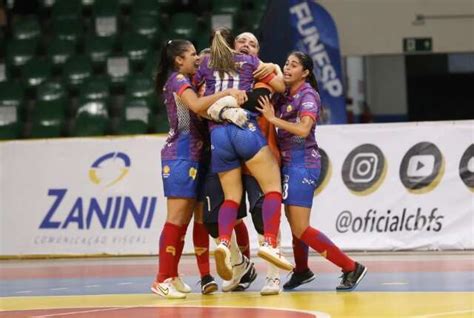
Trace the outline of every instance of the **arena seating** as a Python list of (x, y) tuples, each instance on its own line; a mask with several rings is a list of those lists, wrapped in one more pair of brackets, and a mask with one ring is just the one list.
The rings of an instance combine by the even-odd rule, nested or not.
[(175, 38), (186, 38), (194, 43), (198, 51), (208, 46), (211, 28), (221, 24), (231, 26), (235, 32), (255, 31), (268, 1), (232, 0), (193, 0), (40, 0), (36, 14), (20, 15), (7, 10), (8, 22), (6, 27), (0, 27), (0, 139), (39, 138), (155, 133), (166, 133), (168, 129), (166, 110), (154, 91), (154, 78), (160, 47), (164, 40)]

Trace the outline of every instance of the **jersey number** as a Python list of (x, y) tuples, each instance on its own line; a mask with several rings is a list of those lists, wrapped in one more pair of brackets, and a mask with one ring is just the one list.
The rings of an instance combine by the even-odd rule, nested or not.
[(210, 196), (206, 196), (207, 207), (208, 213), (211, 213), (211, 205)]
[(283, 192), (282, 195), (282, 199), (285, 200), (287, 199), (288, 195), (289, 184), (287, 183), (283, 183), (283, 187), (282, 188)]
[(236, 75), (231, 76), (227, 73), (224, 73), (224, 77), (222, 79), (219, 75), (219, 72), (214, 70), (213, 75), (214, 77), (216, 82), (215, 86), (216, 92), (222, 91), (228, 88), (233, 88), (238, 89), (239, 87), (239, 83), (240, 79), (239, 74), (234, 74)]

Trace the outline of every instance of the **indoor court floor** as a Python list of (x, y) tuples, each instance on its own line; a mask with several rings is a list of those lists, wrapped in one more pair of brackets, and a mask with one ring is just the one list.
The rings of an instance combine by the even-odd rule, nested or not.
[[(316, 280), (293, 291), (274, 296), (260, 296), (259, 291), (264, 281), (265, 263), (253, 256), (259, 275), (248, 291), (227, 293), (219, 292), (208, 296), (201, 295), (197, 268), (194, 256), (184, 256), (179, 268), (184, 280), (194, 289), (185, 300), (166, 300), (150, 292), (150, 286), (155, 276), (157, 257), (124, 257), (34, 260), (0, 260), (0, 317), (59, 317), (76, 318), (90, 317), (105, 318), (109, 317), (172, 318), (191, 317), (220, 318), (241, 317), (300, 318), (379, 317), (411, 317), (415, 318), (462, 317), (474, 317), (474, 254), (470, 252), (437, 252), (407, 253), (395, 252), (391, 253), (351, 253), (351, 257), (369, 267), (367, 275), (354, 292), (336, 292), (335, 287), (339, 281), (340, 273), (336, 267), (318, 255), (311, 255), (310, 267), (316, 274)], [(290, 277), (282, 271), (281, 278), (283, 283)]]

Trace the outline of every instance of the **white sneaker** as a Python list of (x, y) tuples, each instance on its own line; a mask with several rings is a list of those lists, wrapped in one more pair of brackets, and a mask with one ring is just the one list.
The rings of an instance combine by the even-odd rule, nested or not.
[(172, 283), (176, 290), (182, 293), (190, 293), (192, 290), (190, 286), (183, 281), (181, 277), (176, 277), (172, 279)]
[(175, 287), (172, 282), (173, 278), (169, 278), (167, 279), (161, 283), (155, 281), (152, 285), (151, 287), (151, 291), (156, 294), (164, 298), (171, 299), (182, 299), (186, 298), (186, 294), (183, 293), (178, 291)]
[(260, 292), (260, 294), (264, 296), (269, 295), (278, 295), (281, 291), (281, 282), (279, 277), (266, 277), (265, 279), (265, 283), (263, 287)]
[(292, 271), (294, 267), (285, 257), (281, 255), (278, 249), (274, 248), (269, 244), (265, 241), (259, 248), (257, 255), (258, 256), (269, 262), (279, 268), (284, 270), (291, 271)]
[(222, 289), (225, 292), (231, 291), (236, 287), (238, 286), (242, 277), (246, 275), (251, 269), (252, 265), (248, 258), (244, 255), (242, 255), (242, 261), (238, 264), (234, 265), (232, 268), (232, 279), (223, 282)]
[(214, 252), (216, 267), (217, 272), (220, 277), (224, 280), (230, 281), (233, 277), (233, 274), (231, 260), (231, 254), (229, 249), (227, 245), (223, 242), (219, 243)]

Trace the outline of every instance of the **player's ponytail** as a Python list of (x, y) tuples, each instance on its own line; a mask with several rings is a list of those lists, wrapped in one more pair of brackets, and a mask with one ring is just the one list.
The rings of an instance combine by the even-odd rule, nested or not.
[(157, 94), (162, 94), (163, 88), (168, 78), (170, 72), (176, 68), (175, 64), (175, 60), (177, 56), (182, 56), (185, 51), (188, 50), (192, 43), (186, 40), (176, 39), (178, 40), (170, 40), (164, 43), (162, 47), (161, 52), (160, 60), (158, 65), (156, 77), (155, 76), (156, 88)]
[(230, 30), (225, 28), (217, 29), (214, 33), (210, 49), (211, 49), (209, 65), (210, 68), (218, 71), (221, 78), (224, 77), (224, 73), (228, 73), (231, 74), (237, 71), (234, 60), (234, 52), (231, 46), (233, 41)]

